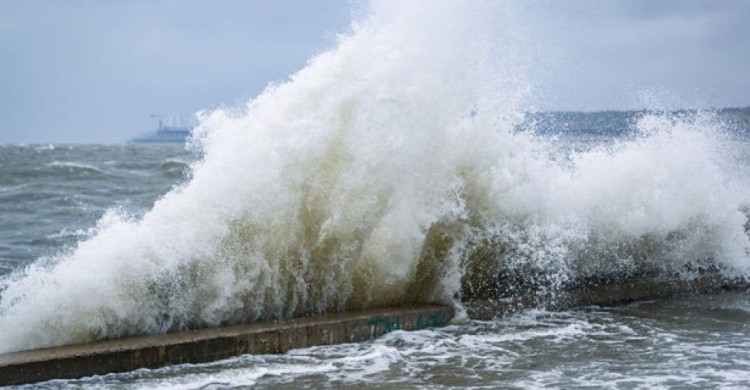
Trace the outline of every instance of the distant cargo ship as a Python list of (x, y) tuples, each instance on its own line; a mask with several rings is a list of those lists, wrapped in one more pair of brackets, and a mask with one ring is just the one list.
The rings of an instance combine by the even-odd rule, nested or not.
[(130, 142), (135, 143), (185, 143), (193, 128), (185, 127), (161, 127), (156, 131), (140, 137), (133, 138)]
[[(527, 129), (528, 125), (533, 123), (533, 131), (540, 134), (574, 134), (605, 135), (621, 135), (632, 131), (632, 126), (639, 116), (644, 115), (646, 111), (635, 111), (572, 112), (545, 112), (527, 113), (525, 121), (519, 125), (519, 130)], [(195, 123), (195, 119), (184, 115), (152, 115), (152, 118), (159, 118), (159, 128), (154, 132), (132, 139), (130, 143), (185, 143), (196, 125), (184, 125), (188, 123)], [(726, 130), (745, 133), (750, 131), (750, 107), (743, 108), (726, 108), (714, 110)], [(694, 110), (679, 110), (673, 113), (696, 111)], [(167, 118), (167, 125), (163, 124), (162, 118)]]
[(152, 115), (152, 118), (159, 118), (159, 126), (157, 130), (142, 136), (134, 138), (129, 141), (132, 143), (185, 143), (194, 127), (185, 125), (183, 123), (187, 122), (183, 116), (175, 115), (169, 116), (168, 124), (164, 126), (163, 115)]

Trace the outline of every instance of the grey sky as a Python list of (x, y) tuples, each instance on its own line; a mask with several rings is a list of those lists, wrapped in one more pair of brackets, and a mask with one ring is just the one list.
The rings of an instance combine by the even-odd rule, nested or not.
[(345, 0), (319, 0), (307, 2), (288, 0), (261, 1), (125, 0), (0, 0), (0, 142), (120, 142), (155, 128), (158, 124), (148, 116), (152, 113), (187, 113), (246, 100), (260, 92), (271, 81), (282, 80), (305, 64), (307, 59), (335, 42), (335, 34), (346, 29), (350, 18), (350, 3)]
[(634, 108), (657, 105), (661, 108), (750, 106), (750, 0), (578, 0), (538, 0), (525, 3), (523, 14), (530, 38), (535, 46), (534, 78), (540, 108), (591, 110)]
[[(260, 92), (271, 81), (279, 81), (305, 65), (307, 58), (334, 44), (336, 34), (347, 30), (353, 2), (346, 0), (282, 1), (205, 0), (0, 0), (0, 143), (97, 142), (120, 142), (153, 129), (157, 123), (148, 116), (152, 113), (184, 113), (243, 102)], [(520, 2), (519, 17), (535, 61), (530, 71), (536, 95), (534, 103), (536, 109), (590, 110), (634, 108), (652, 104), (701, 107), (750, 106), (750, 0), (537, 0)]]

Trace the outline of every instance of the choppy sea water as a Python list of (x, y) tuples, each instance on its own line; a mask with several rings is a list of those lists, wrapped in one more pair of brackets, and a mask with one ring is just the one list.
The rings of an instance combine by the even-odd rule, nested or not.
[[(604, 388), (742, 388), (750, 385), (750, 297), (745, 292), (711, 296), (695, 296), (635, 303), (617, 307), (587, 307), (558, 312), (530, 309), (511, 316), (490, 321), (473, 321), (444, 328), (409, 332), (397, 331), (370, 342), (293, 350), (283, 355), (249, 355), (207, 364), (179, 366), (44, 383), (48, 388), (226, 388), (252, 386), (260, 388), (356, 388), (364, 385), (374, 388), (447, 388), (454, 387), (487, 388), (581, 387)], [(0, 236), (2, 273), (8, 278), (9, 271), (73, 248), (97, 231), (96, 222), (113, 209), (139, 219), (166, 192), (188, 180), (188, 165), (197, 157), (180, 146), (123, 145), (103, 146), (57, 146), (1, 146), (0, 151), (2, 162), (0, 214), (4, 221)], [(585, 150), (610, 141), (599, 137), (578, 136), (561, 141), (567, 150)]]
[(135, 218), (154, 205), (154, 201), (183, 179), (190, 156), (183, 146), (169, 145), (101, 145), (85, 146), (63, 145), (0, 145), (0, 212), (3, 222), (0, 226), (0, 274), (5, 274), (35, 259), (55, 255), (94, 233), (97, 221), (101, 219), (107, 210), (119, 209)]
[(312, 388), (455, 388), (611, 388), (615, 389), (678, 388), (746, 388), (749, 384), (750, 348), (750, 301), (746, 293), (730, 293), (717, 296), (698, 296), (643, 302), (617, 307), (587, 307), (558, 312), (530, 310), (502, 319), (491, 321), (470, 321), (466, 324), (411, 332), (396, 331), (370, 342), (317, 347), (293, 350), (283, 355), (248, 355), (209, 364), (176, 366), (155, 370), (145, 370), (66, 381), (52, 381), (44, 384), (52, 388), (240, 388), (244, 387), (293, 389)]
[(677, 388), (745, 388), (750, 385), (750, 326), (750, 299), (744, 292), (715, 296), (698, 296), (643, 302), (617, 307), (587, 307), (559, 312), (529, 310), (507, 318), (490, 321), (471, 321), (466, 324), (411, 332), (397, 331), (370, 342), (294, 350), (282, 355), (249, 355), (210, 364), (187, 365), (61, 382), (48, 382), (54, 387), (191, 388), (222, 388), (245, 387), (294, 389), (309, 388), (455, 388), (612, 388), (616, 389)]
[[(750, 163), (747, 110), (659, 110), (624, 113), (526, 115), (536, 104), (529, 72), (531, 51), (511, 1), (417, 1), (371, 0), (331, 49), (318, 55), (285, 83), (273, 84), (243, 107), (223, 108), (201, 114), (189, 149), (160, 146), (1, 146), (0, 155), (0, 353), (197, 328), (422, 302), (461, 306), (462, 301), (523, 291), (551, 293), (588, 281), (659, 274), (688, 279), (705, 270), (730, 278), (750, 278)], [(216, 387), (246, 386), (333, 387), (377, 386), (572, 387), (742, 387), (746, 379), (746, 295), (738, 293), (640, 303), (616, 308), (584, 308), (552, 313), (530, 310), (490, 322), (470, 321), (443, 329), (393, 334), (369, 343), (312, 348), (275, 356), (242, 357), (223, 362), (49, 383), (53, 386)]]

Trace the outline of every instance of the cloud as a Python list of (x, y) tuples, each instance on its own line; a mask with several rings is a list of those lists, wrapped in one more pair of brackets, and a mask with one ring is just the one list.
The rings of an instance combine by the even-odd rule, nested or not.
[(5, 0), (0, 5), (0, 142), (121, 142), (135, 135), (149, 131), (156, 125), (149, 117), (150, 113), (191, 112), (249, 98), (259, 92), (271, 81), (283, 79), (305, 65), (307, 59), (333, 43), (335, 34), (346, 29), (349, 17), (348, 1), (320, 1), (310, 4), (287, 0), (270, 2), (170, 0), (154, 1), (110, 1), (80, 0), (73, 2)]
[[(149, 113), (185, 113), (251, 98), (272, 81), (281, 80), (305, 65), (308, 58), (335, 43), (335, 34), (346, 31), (352, 11), (350, 0), (280, 0), (271, 2), (174, 0), (52, 1), (0, 0), (0, 142), (120, 142), (155, 127)], [(645, 104), (642, 96), (670, 96), (672, 106), (750, 106), (750, 78), (746, 70), (750, 55), (750, 2), (721, 0), (532, 0), (515, 2), (522, 34), (527, 34), (528, 50), (534, 54), (529, 70), (536, 96), (534, 103), (536, 109), (582, 110), (637, 108)]]
[(551, 1), (534, 1), (523, 8), (521, 13), (526, 20), (537, 54), (533, 71), (539, 85), (541, 106), (559, 109), (589, 109), (636, 108), (644, 106), (638, 97), (646, 90), (665, 90), (683, 98), (678, 104), (684, 106), (750, 105), (750, 80), (745, 69), (750, 58), (750, 2), (672, 0), (654, 1), (610, 1), (576, 0), (563, 2)]

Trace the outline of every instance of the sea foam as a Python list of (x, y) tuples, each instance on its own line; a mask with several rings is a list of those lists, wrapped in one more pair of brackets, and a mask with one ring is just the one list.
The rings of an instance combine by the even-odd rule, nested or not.
[(191, 145), (203, 156), (191, 165), (190, 180), (163, 196), (145, 216), (135, 220), (110, 212), (99, 222), (95, 236), (79, 242), (74, 251), (20, 270), (5, 282), (0, 301), (0, 353), (116, 337), (423, 301), (460, 305), (460, 296), (500, 290), (521, 280), (553, 290), (574, 279), (591, 275), (634, 272), (646, 268), (682, 269), (691, 264), (710, 265), (730, 275), (746, 275), (750, 243), (744, 229), (746, 217), (740, 210), (746, 200), (732, 187), (730, 164), (723, 159), (720, 125), (710, 114), (672, 115), (644, 114), (634, 126), (639, 135), (632, 140), (559, 157), (554, 143), (517, 130), (530, 103), (527, 45), (514, 22), (512, 3), (497, 1), (411, 1), (375, 0), (332, 49), (319, 55), (286, 82), (271, 86), (244, 107), (204, 113)]

